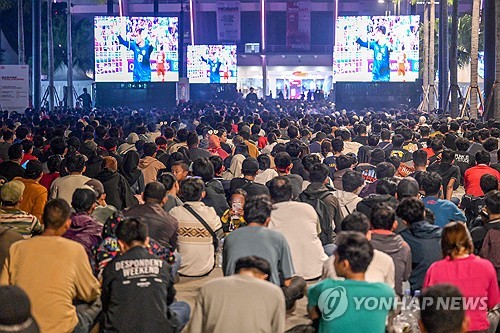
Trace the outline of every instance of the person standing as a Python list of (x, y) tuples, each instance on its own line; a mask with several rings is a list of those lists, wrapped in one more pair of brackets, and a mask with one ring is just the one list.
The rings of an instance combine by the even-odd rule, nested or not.
[(87, 88), (83, 88), (83, 92), (79, 97), (78, 95), (78, 100), (82, 102), (82, 105), (83, 109), (88, 110), (90, 110), (92, 105), (91, 95), (87, 92)]

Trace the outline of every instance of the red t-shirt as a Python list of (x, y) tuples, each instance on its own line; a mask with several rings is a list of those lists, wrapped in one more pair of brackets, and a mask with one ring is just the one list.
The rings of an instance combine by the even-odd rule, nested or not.
[(460, 258), (452, 260), (448, 257), (442, 260), (433, 263), (427, 271), (424, 283), (424, 288), (438, 284), (447, 283), (457, 287), (465, 298), (466, 310), (466, 314), (470, 320), (470, 324), (469, 331), (479, 331), (488, 329), (489, 325), (487, 317), (487, 311), (500, 302), (499, 292), (495, 269), (491, 262), (471, 254), (466, 258)]
[(469, 169), (465, 171), (464, 176), (464, 185), (466, 194), (469, 194), (475, 196), (483, 196), (484, 194), (480, 187), (480, 180), (483, 175), (488, 174), (494, 175), (500, 182), (500, 173), (496, 170), (484, 164), (480, 164), (476, 166)]

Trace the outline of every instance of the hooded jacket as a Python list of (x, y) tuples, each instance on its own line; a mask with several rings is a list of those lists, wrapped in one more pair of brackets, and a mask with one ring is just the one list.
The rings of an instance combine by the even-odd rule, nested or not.
[(364, 214), (368, 217), (370, 217), (371, 212), (373, 208), (376, 204), (380, 203), (384, 203), (391, 207), (395, 209), (398, 205), (398, 201), (394, 197), (389, 194), (383, 194), (385, 195), (377, 194), (371, 194), (360, 201), (356, 206), (356, 210)]
[(440, 227), (439, 227), (423, 221), (414, 223), (407, 229), (401, 232), (401, 235), (411, 248), (412, 258), (412, 271), (409, 280), (411, 286), (411, 290), (413, 291), (422, 289), (425, 276), (426, 273), (431, 264), (442, 259), (441, 240), (441, 235), (442, 231)]
[(121, 155), (125, 155), (128, 151), (133, 150), (137, 150), (135, 146), (135, 144), (139, 139), (138, 135), (136, 133), (132, 132), (127, 136), (126, 141), (126, 142), (119, 146), (117, 150), (117, 153)]
[(205, 198), (201, 201), (206, 205), (214, 208), (218, 216), (221, 217), (224, 213), (229, 207), (226, 198), (224, 189), (220, 181), (216, 180), (212, 180), (205, 183), (205, 188), (206, 194)]
[(114, 207), (120, 211), (128, 207), (131, 207), (139, 203), (136, 198), (135, 198), (127, 181), (123, 176), (115, 171), (112, 171), (108, 169), (104, 169), (94, 178), (100, 181), (103, 185), (106, 195), (106, 203)]
[(332, 193), (332, 195), (325, 196), (322, 200), (325, 204), (330, 216), (333, 218), (333, 229), (335, 232), (335, 229), (340, 230), (340, 224), (343, 218), (341, 210), (339, 201), (334, 195), (327, 187), (320, 183), (311, 183), (303, 192), (307, 197), (314, 198), (319, 198), (323, 196), (327, 191)]
[(398, 295), (403, 295), (402, 285), (403, 281), (407, 281), (409, 279), (412, 269), (412, 256), (410, 247), (401, 236), (387, 230), (375, 229), (377, 230), (372, 230), (371, 238), (371, 242), (374, 248), (387, 254), (393, 259), (395, 267), (395, 290)]
[(343, 218), (357, 210), (356, 209), (357, 205), (362, 199), (356, 193), (348, 192), (342, 190), (338, 190), (334, 192), (333, 191), (333, 196), (337, 198), (339, 202), (339, 204), (341, 208), (342, 216)]
[(71, 226), (62, 237), (75, 241), (83, 245), (91, 263), (93, 263), (93, 254), (92, 250), (102, 239), (101, 235), (102, 231), (102, 225), (95, 220), (92, 216), (86, 213), (80, 212), (82, 213), (75, 213), (71, 214)]
[(142, 171), (144, 176), (144, 181), (145, 185), (146, 185), (157, 180), (157, 175), (159, 170), (164, 169), (166, 168), (164, 164), (155, 158), (151, 156), (147, 156), (139, 160), (139, 167)]

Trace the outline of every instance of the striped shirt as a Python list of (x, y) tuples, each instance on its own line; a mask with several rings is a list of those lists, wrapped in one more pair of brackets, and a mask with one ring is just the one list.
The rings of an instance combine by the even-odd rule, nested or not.
[(33, 235), (41, 234), (43, 230), (42, 226), (37, 217), (33, 215), (29, 214), (24, 211), (14, 208), (15, 209), (3, 207), (0, 210), (0, 225), (4, 227), (20, 233), (25, 239), (29, 238)]

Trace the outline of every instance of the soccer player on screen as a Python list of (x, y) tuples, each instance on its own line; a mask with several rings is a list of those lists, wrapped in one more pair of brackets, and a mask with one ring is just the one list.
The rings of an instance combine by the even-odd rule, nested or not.
[(150, 57), (153, 50), (153, 47), (146, 38), (147, 31), (143, 28), (138, 28), (136, 31), (137, 36), (134, 40), (130, 40), (126, 41), (119, 35), (117, 36), (120, 44), (124, 45), (124, 46), (133, 51), (134, 55), (134, 59), (133, 82), (151, 82), (151, 74)]
[(215, 53), (213, 53), (207, 58), (201, 56), (201, 60), (209, 65), (210, 71), (210, 83), (220, 83), (221, 79), (220, 74), (220, 68), (222, 64), (218, 57), (215, 56)]
[(165, 64), (166, 64), (165, 53), (162, 51), (157, 54), (157, 60), (156, 58), (157, 64), (156, 70), (158, 78), (162, 77), (162, 82), (166, 81), (165, 80), (165, 75), (166, 71)]
[(372, 73), (373, 78), (372, 81), (390, 81), (390, 68), (389, 59), (391, 50), (389, 48), (388, 42), (386, 36), (386, 28), (383, 26), (378, 26), (375, 31), (375, 37), (374, 41), (363, 41), (358, 37), (356, 41), (360, 46), (372, 49), (374, 53), (374, 57)]

